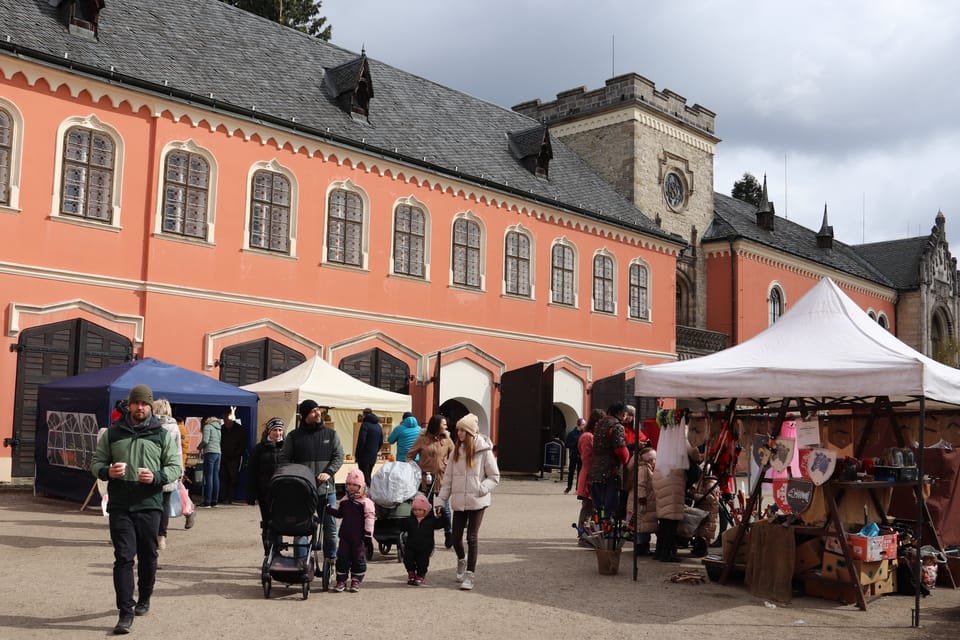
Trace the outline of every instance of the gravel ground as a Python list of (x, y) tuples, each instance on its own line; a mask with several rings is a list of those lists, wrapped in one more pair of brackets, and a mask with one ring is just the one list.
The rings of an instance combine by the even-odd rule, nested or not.
[[(852, 606), (809, 597), (795, 597), (791, 603), (775, 605), (753, 597), (740, 584), (671, 584), (667, 578), (679, 569), (704, 571), (698, 560), (685, 557), (682, 565), (667, 565), (642, 558), (637, 582), (632, 581), (632, 557), (625, 552), (618, 575), (599, 575), (594, 552), (576, 547), (571, 526), (579, 503), (556, 482), (505, 477), (483, 522), (476, 590), (461, 592), (453, 579), (455, 555), (439, 545), (424, 587), (407, 587), (405, 572), (395, 557), (375, 553), (360, 594), (314, 592), (303, 602), (299, 590), (275, 584), (270, 600), (264, 598), (258, 575), (261, 561), (257, 507), (235, 505), (200, 511), (194, 529), (183, 531), (183, 519), (172, 520), (167, 551), (161, 552), (159, 576), (150, 614), (136, 619), (131, 637), (153, 639), (218, 637), (231, 640), (261, 640), (268, 637), (313, 640), (319, 637), (420, 639), (454, 635), (459, 638), (633, 638), (725, 640), (743, 636), (830, 640), (859, 636), (875, 640), (920, 640), (954, 637), (960, 618), (960, 591), (939, 588), (921, 602), (920, 628), (911, 628), (913, 597), (886, 596), (869, 604), (865, 613)], [(0, 489), (0, 575), (6, 585), (0, 607), (0, 638), (69, 640), (107, 636), (117, 620), (111, 576), (112, 553), (105, 519), (93, 508), (81, 513), (76, 503), (32, 495), (28, 488)]]

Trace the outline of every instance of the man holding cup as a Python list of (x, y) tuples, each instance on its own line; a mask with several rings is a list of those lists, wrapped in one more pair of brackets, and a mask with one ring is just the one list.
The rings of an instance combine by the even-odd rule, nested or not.
[[(129, 634), (135, 616), (145, 615), (149, 610), (157, 570), (157, 539), (162, 508), (162, 486), (181, 476), (181, 454), (170, 435), (152, 413), (153, 392), (147, 385), (136, 385), (128, 395), (129, 412), (113, 423), (98, 443), (90, 470), (96, 478), (108, 481), (108, 510), (111, 541), (114, 548), (113, 580), (119, 617), (113, 634)], [(134, 556), (138, 565), (138, 599), (134, 601)]]

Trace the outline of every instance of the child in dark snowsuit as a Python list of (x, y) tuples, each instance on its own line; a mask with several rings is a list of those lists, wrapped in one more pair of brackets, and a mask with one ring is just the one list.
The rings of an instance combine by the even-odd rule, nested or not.
[[(353, 469), (348, 473), (345, 484), (346, 493), (339, 501), (335, 507), (327, 507), (330, 514), (343, 520), (339, 532), (339, 543), (337, 552), (335, 592), (343, 592), (346, 588), (351, 592), (358, 592), (366, 571), (365, 538), (372, 538), (375, 521), (375, 508), (373, 502), (365, 495), (365, 482), (362, 472), (358, 469)], [(351, 578), (349, 588), (347, 584), (348, 572)]]
[(434, 531), (443, 528), (445, 524), (443, 520), (435, 517), (428, 499), (422, 494), (418, 494), (413, 498), (411, 515), (402, 522), (402, 530), (406, 536), (403, 558), (404, 565), (408, 572), (408, 585), (419, 586), (423, 584), (428, 569), (430, 557), (434, 549)]

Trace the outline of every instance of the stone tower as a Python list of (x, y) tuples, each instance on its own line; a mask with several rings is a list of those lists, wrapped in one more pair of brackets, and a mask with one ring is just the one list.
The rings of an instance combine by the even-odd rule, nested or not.
[(588, 91), (583, 87), (559, 93), (555, 101), (544, 103), (538, 99), (513, 106), (514, 110), (548, 124), (551, 133), (575, 151), (634, 205), (665, 230), (682, 237), (690, 245), (677, 260), (677, 326), (703, 329), (706, 313), (706, 271), (699, 242), (713, 217), (713, 162), (719, 138), (714, 135), (714, 113), (699, 105), (687, 106), (685, 98), (669, 90), (658, 91), (653, 82), (635, 73), (610, 78), (601, 89)]

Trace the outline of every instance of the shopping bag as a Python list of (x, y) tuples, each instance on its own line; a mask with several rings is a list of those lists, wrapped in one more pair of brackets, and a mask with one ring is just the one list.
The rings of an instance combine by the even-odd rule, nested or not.
[(170, 498), (167, 510), (167, 516), (172, 518), (179, 517), (182, 513), (181, 497), (179, 491), (176, 489), (170, 493)]
[(184, 516), (189, 516), (194, 512), (195, 506), (189, 496), (189, 493), (182, 480), (178, 481), (178, 488), (175, 493), (179, 494), (181, 505), (181, 510)]

